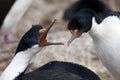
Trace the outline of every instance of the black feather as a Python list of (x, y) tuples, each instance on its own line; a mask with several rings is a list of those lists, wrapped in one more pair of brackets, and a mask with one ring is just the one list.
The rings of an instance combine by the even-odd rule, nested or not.
[(113, 12), (112, 12), (105, 17), (112, 16), (117, 16), (120, 20), (120, 12), (115, 11)]
[(92, 18), (94, 17), (96, 21), (98, 24), (102, 22), (102, 19), (98, 16), (97, 15), (95, 12), (90, 9), (84, 8), (85, 9), (81, 9), (78, 13), (77, 11), (76, 16), (75, 14), (69, 22), (68, 25), (68, 29), (71, 30), (78, 29), (80, 33), (81, 32), (84, 33), (84, 32), (88, 32), (91, 28), (92, 24)]
[(75, 63), (66, 62), (52, 61), (54, 62), (50, 62), (46, 64), (41, 67), (30, 73), (25, 74), (23, 75), (21, 80), (100, 80), (100, 78), (93, 72), (87, 68), (82, 66), (82, 65), (75, 64)]
[(91, 9), (92, 10), (98, 15), (103, 17), (107, 15), (106, 14), (110, 13), (111, 11), (111, 9), (102, 2), (98, 0), (80, 0), (76, 2), (65, 10), (63, 17), (63, 19), (68, 20), (70, 20), (76, 13), (82, 9), (87, 8)]
[(27, 49), (32, 47), (33, 45), (38, 44), (37, 41), (39, 38), (40, 37), (39, 30), (42, 29), (42, 26), (38, 25), (33, 25), (33, 27), (26, 33), (25, 34), (20, 41), (17, 48), (16, 53), (22, 51), (26, 50)]

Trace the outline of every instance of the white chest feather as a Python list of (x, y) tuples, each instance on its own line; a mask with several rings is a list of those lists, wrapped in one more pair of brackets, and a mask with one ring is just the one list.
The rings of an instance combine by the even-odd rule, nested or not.
[(33, 56), (34, 57), (40, 50), (40, 48), (36, 45), (31, 48), (25, 51), (22, 51), (16, 54), (16, 55), (13, 59), (12, 61), (4, 71), (0, 77), (0, 80), (13, 80), (23, 72), (27, 67), (29, 63)]
[(111, 73), (115, 80), (120, 80), (120, 63), (119, 65), (120, 59), (120, 21), (117, 17), (113, 16), (109, 17), (103, 20), (104, 21), (100, 24), (97, 24), (94, 19), (93, 17), (93, 25), (91, 31), (89, 33), (93, 39), (93, 42), (95, 50), (97, 54), (97, 55), (102, 62)]

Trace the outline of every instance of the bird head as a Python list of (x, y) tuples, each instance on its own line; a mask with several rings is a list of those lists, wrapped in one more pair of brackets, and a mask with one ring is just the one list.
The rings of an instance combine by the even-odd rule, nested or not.
[(95, 12), (90, 9), (89, 9), (85, 8), (87, 9), (82, 9), (72, 17), (73, 18), (69, 21), (68, 26), (69, 31), (73, 34), (72, 35), (70, 39), (69, 38), (67, 45), (68, 43), (68, 47), (72, 41), (77, 38), (81, 36), (83, 32), (84, 33), (85, 33), (89, 31), (90, 31), (90, 30), (92, 26), (92, 18), (95, 17), (97, 23), (100, 23), (101, 20), (99, 19)]
[(22, 38), (18, 45), (18, 47), (16, 51), (16, 53), (22, 51), (23, 51), (34, 46), (35, 45), (39, 45), (39, 47), (42, 47), (52, 45), (63, 45), (63, 43), (57, 42), (59, 43), (49, 42), (48, 42), (46, 38), (48, 33), (52, 26), (55, 22), (55, 21), (47, 28), (43, 28), (42, 26), (38, 25), (33, 25), (31, 29), (27, 32), (25, 34)]

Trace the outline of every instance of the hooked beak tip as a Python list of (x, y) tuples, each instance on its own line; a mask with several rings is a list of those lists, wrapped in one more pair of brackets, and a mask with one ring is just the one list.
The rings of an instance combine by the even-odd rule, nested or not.
[(69, 46), (72, 42), (73, 40), (77, 38), (77, 36), (76, 35), (72, 35), (70, 39), (68, 40), (67, 45)]
[(78, 34), (72, 35), (70, 39), (68, 40), (67, 45), (69, 46), (72, 42), (72, 41), (82, 35), (82, 33), (80, 31)]
[(70, 43), (67, 42), (67, 46), (69, 47)]

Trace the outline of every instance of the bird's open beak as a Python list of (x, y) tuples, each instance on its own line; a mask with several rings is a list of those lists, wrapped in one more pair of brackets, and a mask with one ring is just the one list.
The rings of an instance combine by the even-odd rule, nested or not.
[(68, 40), (67, 45), (69, 46), (73, 40), (77, 38), (82, 35), (82, 32), (79, 32), (78, 29), (74, 29), (76, 30), (71, 30), (72, 35), (70, 39)]
[(55, 22), (57, 20), (54, 20), (50, 25), (49, 27), (45, 29), (45, 28), (39, 30), (39, 32), (41, 35), (38, 41), (39, 45), (39, 46), (43, 46), (54, 45), (65, 45), (63, 43), (59, 42), (56, 43), (50, 42), (47, 41), (46, 38), (49, 31)]

